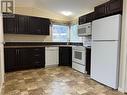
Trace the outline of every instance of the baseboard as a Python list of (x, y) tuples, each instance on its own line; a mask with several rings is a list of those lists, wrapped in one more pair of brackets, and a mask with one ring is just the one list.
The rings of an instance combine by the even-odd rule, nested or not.
[(119, 91), (123, 93), (125, 93), (125, 90), (121, 88), (118, 88), (118, 92)]
[(2, 94), (2, 86), (0, 86), (0, 95)]
[(2, 94), (3, 82), (0, 86), (0, 95), (2, 95)]
[(55, 65), (46, 65), (45, 68), (56, 67), (58, 67), (58, 64), (53, 64)]
[(0, 85), (0, 95), (2, 95), (2, 89), (4, 85), (4, 79), (3, 79)]

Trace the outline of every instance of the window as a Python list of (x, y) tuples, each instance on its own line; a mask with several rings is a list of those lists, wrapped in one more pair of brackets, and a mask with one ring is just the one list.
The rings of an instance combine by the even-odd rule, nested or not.
[(52, 28), (52, 36), (53, 42), (67, 42), (69, 37), (69, 26), (63, 25), (53, 25)]
[(82, 37), (78, 37), (78, 25), (76, 24), (72, 25), (71, 24), (70, 35), (70, 42), (83, 42), (83, 41)]

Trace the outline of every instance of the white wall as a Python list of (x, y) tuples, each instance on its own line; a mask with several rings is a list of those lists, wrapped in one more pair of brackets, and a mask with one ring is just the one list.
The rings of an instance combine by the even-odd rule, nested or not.
[(122, 27), (122, 31), (121, 46), (121, 53), (120, 66), (120, 70), (119, 85), (119, 91), (124, 92), (126, 91), (127, 93), (127, 0), (123, 0), (123, 6), (124, 4), (123, 9), (123, 14)]
[(3, 39), (3, 24), (2, 15), (0, 13), (0, 91), (1, 93), (2, 86), (4, 82), (4, 56), (3, 43), (2, 45)]
[(4, 56), (3, 58), (4, 54), (4, 51), (3, 46), (4, 45), (0, 44), (0, 94), (1, 92), (4, 81)]

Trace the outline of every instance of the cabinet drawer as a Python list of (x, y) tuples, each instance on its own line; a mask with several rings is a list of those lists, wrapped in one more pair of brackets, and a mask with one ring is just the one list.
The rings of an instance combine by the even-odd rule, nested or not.
[(79, 17), (79, 25), (86, 23), (86, 15)]
[(39, 67), (45, 67), (45, 63), (44, 65), (42, 61), (33, 61), (32, 64), (32, 66), (37, 67), (41, 68)]
[(31, 61), (42, 61), (43, 59), (43, 57), (41, 56), (32, 56), (31, 59)]
[(82, 65), (74, 62), (72, 64), (72, 68), (76, 70), (81, 72), (82, 73), (86, 73), (85, 66)]

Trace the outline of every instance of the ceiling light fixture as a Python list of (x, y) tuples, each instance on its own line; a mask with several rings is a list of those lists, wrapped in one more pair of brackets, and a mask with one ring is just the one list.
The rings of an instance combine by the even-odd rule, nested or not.
[(68, 11), (62, 11), (61, 13), (66, 16), (68, 16), (72, 15), (72, 12)]

